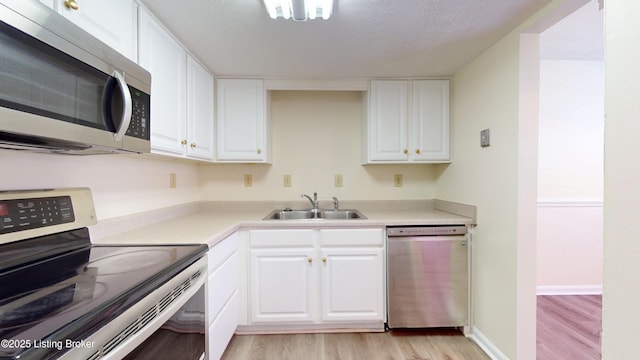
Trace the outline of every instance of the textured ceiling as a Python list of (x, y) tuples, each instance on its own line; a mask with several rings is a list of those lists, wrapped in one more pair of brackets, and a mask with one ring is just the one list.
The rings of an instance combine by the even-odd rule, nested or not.
[(217, 76), (249, 76), (322, 79), (343, 78), (445, 76), (451, 75), (535, 12), (548, 4), (551, 0), (335, 0), (334, 13), (330, 19), (301, 22), (280, 19), (274, 20), (269, 17), (261, 0), (144, 0), (144, 4)]

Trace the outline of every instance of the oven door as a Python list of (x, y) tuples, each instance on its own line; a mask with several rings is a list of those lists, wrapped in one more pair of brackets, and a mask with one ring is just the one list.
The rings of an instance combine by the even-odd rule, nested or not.
[(205, 358), (206, 328), (204, 287), (207, 273), (207, 260), (206, 255), (197, 261), (129, 308), (123, 313), (88, 337), (76, 344), (67, 344), (68, 351), (60, 358), (65, 360), (92, 359), (164, 359), (181, 359), (196, 360)]
[(169, 319), (165, 322), (139, 346), (124, 358), (127, 360), (141, 360), (172, 359), (201, 360), (205, 359), (205, 344), (206, 340), (205, 331), (206, 327), (205, 312), (205, 299), (204, 286), (201, 286), (197, 292)]

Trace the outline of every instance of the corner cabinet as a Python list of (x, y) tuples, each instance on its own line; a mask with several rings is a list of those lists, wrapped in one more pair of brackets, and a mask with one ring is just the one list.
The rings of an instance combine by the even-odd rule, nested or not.
[(367, 106), (363, 117), (362, 162), (366, 164), (413, 163), (442, 163), (450, 161), (450, 89), (449, 80), (372, 80), (366, 99)]
[(213, 77), (193, 58), (184, 49), (152, 16), (142, 9), (139, 9), (139, 63), (152, 74), (151, 127), (151, 147), (153, 153), (203, 160), (213, 160), (214, 145), (213, 140), (214, 111), (213, 107), (214, 95)]
[(306, 329), (356, 328), (378, 330), (383, 329), (385, 320), (384, 239), (383, 230), (378, 228), (358, 229), (324, 229), (313, 229), (251, 230), (249, 244), (249, 325), (258, 326), (263, 330)]
[(216, 160), (223, 162), (248, 162), (271, 163), (270, 152), (267, 93), (263, 80), (257, 79), (218, 79), (216, 93), (217, 120), (216, 121), (217, 143)]

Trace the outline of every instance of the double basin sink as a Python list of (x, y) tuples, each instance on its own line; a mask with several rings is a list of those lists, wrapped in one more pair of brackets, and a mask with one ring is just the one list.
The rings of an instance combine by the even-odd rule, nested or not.
[(322, 219), (329, 220), (342, 220), (365, 219), (367, 218), (359, 211), (354, 209), (336, 210), (292, 210), (287, 209), (283, 210), (275, 210), (268, 214), (263, 220), (311, 220), (315, 219), (322, 220)]

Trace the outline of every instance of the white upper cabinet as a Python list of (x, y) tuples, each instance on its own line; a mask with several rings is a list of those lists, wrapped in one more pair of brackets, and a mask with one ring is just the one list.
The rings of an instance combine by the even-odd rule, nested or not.
[(151, 147), (154, 152), (183, 155), (186, 144), (186, 52), (160, 24), (144, 10), (139, 9), (139, 63), (152, 74), (151, 103)]
[(213, 160), (214, 154), (214, 79), (193, 57), (187, 56), (187, 154), (189, 157), (198, 158), (205, 160)]
[(405, 161), (407, 158), (408, 140), (407, 136), (408, 128), (407, 106), (408, 102), (408, 94), (407, 81), (371, 81), (370, 97), (369, 104), (369, 120), (368, 135), (369, 145), (368, 150), (370, 159), (376, 161)]
[(194, 59), (186, 51), (155, 19), (144, 10), (139, 9), (139, 63), (152, 74), (151, 119), (151, 148), (154, 153), (212, 161), (214, 154), (214, 93), (213, 77)]
[(450, 121), (449, 112), (449, 80), (427, 80), (399, 81), (373, 80), (371, 84), (367, 100), (368, 112), (363, 119), (363, 138), (362, 145), (363, 163), (368, 164), (401, 163), (429, 163), (448, 162), (450, 158), (449, 153), (449, 125)]
[(448, 80), (414, 80), (413, 83), (412, 129), (410, 131), (410, 143), (414, 146), (408, 150), (413, 151), (411, 158), (416, 161), (441, 161), (445, 162), (450, 160), (449, 144), (450, 136), (450, 92)]
[(41, 2), (51, 7), (56, 11), (83, 29), (122, 54), (135, 61), (137, 56), (136, 47), (136, 27), (135, 6), (132, 0), (112, 0), (108, 1), (88, 0), (41, 0)]
[(267, 110), (267, 95), (263, 80), (253, 79), (218, 79), (216, 95), (217, 118), (216, 139), (217, 148), (216, 157), (217, 161), (234, 162), (270, 162)]

